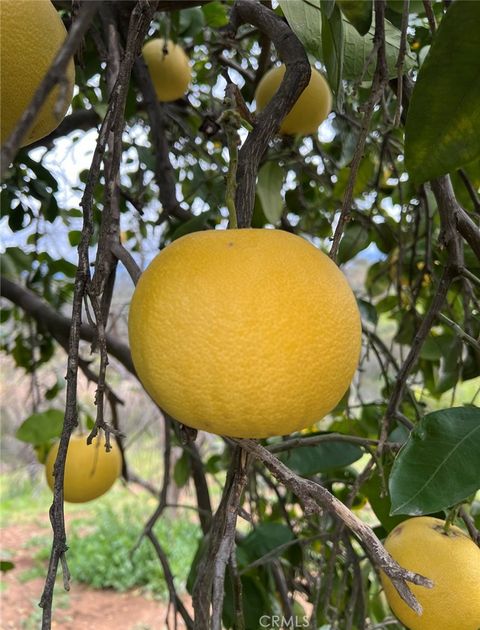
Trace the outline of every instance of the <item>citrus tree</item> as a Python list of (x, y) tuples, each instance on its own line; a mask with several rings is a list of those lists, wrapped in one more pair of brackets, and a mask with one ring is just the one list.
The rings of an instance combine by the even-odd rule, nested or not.
[[(44, 369), (63, 351), (63, 370), (54, 384), (37, 386), (32, 415), (15, 425), (16, 437), (33, 445), (53, 487), (51, 557), (42, 598), (43, 628), (51, 627), (53, 590), (59, 563), (69, 583), (63, 500), (87, 500), (105, 492), (119, 473), (127, 483), (140, 483), (158, 497), (158, 505), (143, 529), (161, 562), (174, 611), (188, 628), (382, 628), (396, 624), (384, 593), (398, 618), (410, 628), (440, 628), (455, 609), (457, 629), (478, 629), (479, 545), (480, 412), (476, 406), (480, 371), (480, 227), (480, 84), (478, 80), (480, 2), (409, 0), (150, 1), (33, 3), (2, 1), (2, 209), (5, 238), (2, 255), (2, 349), (37, 383)], [(192, 486), (202, 534), (186, 586), (192, 597), (193, 615), (178, 592), (167, 554), (152, 529), (167, 508), (170, 487)], [(131, 380), (144, 387), (157, 404), (163, 435), (163, 483), (157, 489), (130, 466), (127, 439), (137, 428), (122, 412), (121, 396)], [(109, 469), (92, 490), (91, 475), (69, 481), (74, 461), (102, 442)], [(97, 386), (87, 412), (77, 397), (79, 371)], [(114, 297), (133, 294), (129, 337)], [(80, 443), (73, 433), (79, 423), (86, 432)], [(422, 548), (440, 559), (433, 569)], [(53, 33), (41, 24), (58, 20)]]

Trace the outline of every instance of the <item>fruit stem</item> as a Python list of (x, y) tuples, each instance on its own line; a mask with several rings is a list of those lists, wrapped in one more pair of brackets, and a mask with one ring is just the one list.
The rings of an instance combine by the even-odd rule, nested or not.
[(238, 148), (240, 144), (240, 139), (238, 131), (242, 124), (242, 120), (240, 114), (235, 108), (236, 104), (235, 100), (230, 97), (227, 92), (224, 102), (227, 107), (219, 118), (219, 123), (223, 126), (227, 139), (227, 144), (229, 152), (229, 163), (228, 172), (226, 178), (226, 187), (225, 200), (229, 215), (229, 228), (234, 229), (238, 228), (235, 199), (237, 184), (236, 180), (238, 161)]
[(455, 507), (449, 510), (446, 516), (446, 517), (444, 525), (444, 530), (447, 535), (449, 529), (456, 519), (458, 515), (458, 512), (460, 508), (460, 506), (455, 506)]

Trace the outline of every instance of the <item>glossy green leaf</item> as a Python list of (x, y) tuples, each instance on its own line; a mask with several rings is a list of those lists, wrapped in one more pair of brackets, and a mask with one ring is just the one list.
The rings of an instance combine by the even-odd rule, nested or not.
[(371, 27), (372, 21), (372, 4), (371, 0), (336, 0), (342, 12), (347, 19), (356, 29), (361, 36), (366, 35)]
[(415, 428), (394, 462), (389, 482), (389, 488), (392, 499), (391, 515), (406, 514), (415, 515), (430, 514), (450, 507), (464, 500), (480, 487), (480, 409), (475, 407), (459, 407), (434, 412), (425, 416)]
[(405, 157), (407, 170), (417, 184), (448, 173), (477, 158), (480, 154), (480, 39), (479, 35), (480, 19), (480, 2), (457, 0), (449, 8), (441, 22), (430, 50), (420, 70), (413, 92), (407, 118), (405, 137)]
[(361, 315), (362, 319), (366, 320), (370, 322), (375, 325), (378, 323), (378, 314), (375, 306), (371, 303), (367, 301), (362, 299), (357, 300), (358, 305)]
[(227, 7), (219, 2), (215, 1), (204, 5), (201, 8), (205, 19), (208, 26), (212, 28), (219, 28), (229, 23)]
[[(322, 38), (322, 12), (320, 6), (320, 0), (279, 0), (280, 6), (289, 24), (304, 45), (307, 51), (321, 61), (325, 63)], [(366, 36), (361, 36), (348, 20), (343, 19), (344, 42), (343, 47), (343, 78), (347, 80), (359, 80), (370, 81), (374, 73), (376, 60), (375, 55), (371, 55), (373, 47), (374, 26), (372, 25)], [(385, 25), (386, 57), (389, 76), (393, 78), (397, 76), (396, 64), (400, 45), (400, 31), (386, 20)], [(415, 62), (415, 57), (408, 51), (405, 60), (405, 69), (411, 68)], [(365, 67), (370, 59), (369, 66)]]
[(329, 18), (322, 19), (322, 50), (330, 86), (332, 90), (337, 96), (337, 108), (339, 105), (339, 97), (341, 100), (344, 45), (343, 20), (340, 11), (336, 5)]
[(344, 234), (340, 242), (337, 259), (338, 264), (342, 264), (351, 259), (364, 249), (370, 245), (370, 237), (369, 232), (362, 224), (355, 222), (347, 224)]
[(56, 409), (49, 409), (43, 412), (32, 414), (21, 424), (16, 433), (17, 439), (31, 444), (38, 445), (45, 444), (51, 440), (60, 437), (63, 428), (64, 412)]
[(283, 212), (284, 203), (281, 192), (285, 176), (285, 171), (275, 161), (269, 161), (264, 164), (259, 171), (257, 185), (257, 193), (261, 202), (264, 214), (270, 223), (276, 224)]
[(296, 447), (287, 452), (281, 454), (279, 458), (290, 468), (302, 476), (309, 476), (347, 466), (358, 460), (363, 454), (362, 449), (356, 445), (343, 442), (327, 441), (314, 446), (302, 447)]
[(328, 18), (330, 17), (334, 9), (336, 4), (335, 0), (320, 0), (320, 7), (323, 14)]

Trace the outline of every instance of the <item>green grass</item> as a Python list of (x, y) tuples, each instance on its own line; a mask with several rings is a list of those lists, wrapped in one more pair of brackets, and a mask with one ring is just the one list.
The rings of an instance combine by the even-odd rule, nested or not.
[[(168, 597), (168, 592), (160, 563), (150, 542), (146, 538), (137, 546), (148, 513), (143, 506), (129, 504), (118, 510), (106, 505), (97, 511), (95, 520), (88, 518), (75, 520), (70, 527), (68, 562), (73, 579), (89, 584), (95, 588), (111, 588), (118, 591), (124, 591), (134, 588), (140, 588), (160, 597)], [(199, 526), (180, 516), (176, 519), (163, 517), (158, 521), (154, 530), (168, 557), (178, 590), (182, 592), (196, 548), (196, 542), (200, 534)]]
[[(157, 505), (157, 499), (145, 491), (135, 488), (135, 492), (118, 481), (110, 492), (97, 500), (84, 504), (66, 504), (67, 526), (68, 564), (74, 581), (86, 583), (95, 588), (107, 588), (122, 592), (136, 587), (157, 597), (166, 598), (168, 593), (161, 565), (148, 539), (143, 539), (138, 548), (134, 551), (143, 530), (143, 526)], [(25, 475), (22, 479), (17, 472), (1, 475), (2, 515), (2, 526), (35, 523), (40, 530), (24, 544), (24, 548), (31, 549), (34, 565), (19, 576), (21, 582), (45, 576), (51, 545), (51, 531), (47, 516), (52, 497), (43, 477), (33, 481)], [(193, 512), (179, 510), (176, 516), (168, 509), (155, 526), (155, 532), (168, 557), (178, 590), (182, 592), (201, 533)], [(14, 561), (14, 550), (10, 550)]]

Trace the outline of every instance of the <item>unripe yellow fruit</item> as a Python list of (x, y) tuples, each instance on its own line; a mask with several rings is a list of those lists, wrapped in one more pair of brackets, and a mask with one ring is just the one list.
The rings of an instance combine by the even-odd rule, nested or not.
[(308, 426), (324, 417), (341, 399), (349, 385), (358, 363), (361, 343), (360, 318), (355, 298), (344, 276), (332, 260), (303, 238), (280, 230), (254, 229), (231, 229), (197, 232), (179, 238), (159, 253), (141, 276), (132, 299), (129, 316), (129, 337), (132, 356), (139, 378), (152, 398), (173, 417), (189, 426), (221, 435), (256, 438), (287, 434)]
[[(330, 113), (332, 105), (332, 95), (328, 84), (324, 78), (316, 69), (312, 67), (310, 82), (300, 96), (292, 109), (283, 120), (279, 132), (286, 135), (293, 134), (307, 135), (315, 133), (320, 125)], [(268, 104), (280, 86), (286, 70), (285, 64), (271, 69), (263, 76), (256, 89), (255, 96), (258, 112), (262, 111)]]
[(406, 520), (394, 528), (385, 541), (385, 548), (402, 567), (420, 574), (430, 579), (435, 583), (431, 589), (407, 583), (423, 608), (423, 613), (419, 616), (401, 599), (390, 580), (382, 572), (381, 579), (388, 602), (398, 619), (411, 630), (478, 630), (480, 626), (480, 549), (462, 530), (454, 526), (450, 526), (447, 533), (444, 528), (445, 521), (431, 517), (419, 517)]
[[(119, 448), (115, 441), (111, 440), (111, 450), (107, 453), (105, 449), (105, 442), (104, 437), (95, 437), (90, 445), (87, 444), (87, 435), (76, 435), (71, 437), (68, 447), (64, 480), (64, 497), (65, 501), (76, 503), (88, 502), (104, 494), (109, 490), (121, 473), (122, 463), (122, 456)], [(53, 492), (54, 484), (53, 470), (59, 447), (58, 441), (50, 450), (45, 461), (45, 469), (47, 482)]]
[(188, 57), (181, 46), (174, 43), (170, 40), (167, 41), (167, 55), (164, 51), (164, 39), (158, 38), (146, 43), (143, 48), (143, 56), (147, 64), (152, 81), (154, 85), (158, 100), (162, 102), (174, 101), (184, 96), (191, 80), (191, 71)]
[[(51, 65), (67, 34), (64, 25), (50, 0), (0, 0), (0, 70), (1, 144), (5, 141), (14, 129), (23, 112), (28, 106), (35, 92)], [(72, 59), (68, 64), (66, 74), (67, 82), (65, 86), (56, 86), (48, 96), (30, 128), (23, 138), (21, 146), (25, 146), (51, 133), (63, 119), (72, 99), (75, 76), (74, 64)]]

